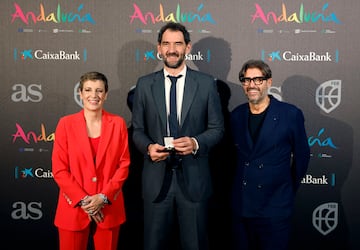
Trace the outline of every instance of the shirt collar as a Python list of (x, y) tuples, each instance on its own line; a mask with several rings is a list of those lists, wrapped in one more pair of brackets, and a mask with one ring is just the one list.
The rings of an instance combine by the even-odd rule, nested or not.
[[(178, 75), (182, 75), (185, 79), (186, 76), (187, 68), (186, 64), (183, 69), (178, 73)], [(163, 70), (165, 79), (168, 75), (171, 75), (165, 68)]]

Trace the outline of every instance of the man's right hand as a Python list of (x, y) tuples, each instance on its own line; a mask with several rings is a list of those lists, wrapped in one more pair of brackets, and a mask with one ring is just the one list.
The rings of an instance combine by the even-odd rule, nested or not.
[(161, 145), (156, 143), (157, 144), (149, 144), (148, 149), (148, 154), (152, 161), (157, 162), (165, 160), (169, 155), (169, 153), (164, 146)]

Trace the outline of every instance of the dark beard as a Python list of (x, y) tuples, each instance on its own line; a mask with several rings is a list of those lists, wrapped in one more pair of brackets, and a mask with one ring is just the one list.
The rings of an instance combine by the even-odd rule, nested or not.
[(171, 64), (173, 65), (169, 64), (166, 60), (164, 60), (164, 64), (169, 68), (176, 69), (180, 67), (184, 61), (185, 60), (185, 56), (183, 56), (185, 55), (181, 56), (177, 62), (175, 63), (177, 64)]

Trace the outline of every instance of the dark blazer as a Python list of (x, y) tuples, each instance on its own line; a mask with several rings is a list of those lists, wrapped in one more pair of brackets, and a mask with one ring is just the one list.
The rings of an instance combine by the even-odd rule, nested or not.
[[(182, 166), (185, 188), (189, 196), (192, 201), (199, 201), (209, 198), (212, 192), (212, 186), (208, 161), (208, 155), (209, 151), (215, 144), (219, 142), (223, 135), (223, 118), (220, 101), (214, 78), (209, 75), (187, 68), (185, 81), (179, 137), (186, 136), (195, 137), (199, 145), (199, 149), (197, 153), (182, 157)], [(136, 146), (144, 155), (144, 165), (142, 179), (142, 187), (144, 199), (154, 200), (158, 195), (162, 186), (166, 165), (166, 161), (156, 162), (152, 162), (147, 153), (148, 144), (157, 143), (164, 145), (163, 137), (167, 135), (167, 119), (165, 98), (164, 77), (163, 69), (159, 71), (139, 78), (136, 87), (133, 108), (132, 123), (134, 128), (133, 135), (133, 139)]]
[(231, 118), (232, 133), (236, 148), (237, 162), (233, 193), (233, 207), (235, 216), (252, 217), (264, 217), (289, 216), (292, 212), (295, 192), (298, 188), (303, 177), (306, 173), (310, 156), (310, 151), (304, 126), (304, 117), (302, 111), (293, 105), (278, 100), (270, 96), (270, 103), (261, 129), (258, 136), (257, 142), (255, 145), (251, 138), (248, 127), (249, 107), (247, 103), (239, 106), (232, 111)]

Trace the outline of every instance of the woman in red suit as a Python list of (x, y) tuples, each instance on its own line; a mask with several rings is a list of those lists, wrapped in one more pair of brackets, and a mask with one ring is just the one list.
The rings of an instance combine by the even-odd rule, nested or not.
[(80, 77), (79, 93), (83, 103), (83, 110), (77, 113), (65, 116), (59, 120), (55, 133), (55, 138), (52, 156), (52, 171), (55, 181), (59, 187), (59, 195), (54, 224), (58, 229), (59, 234), (60, 250), (86, 250), (89, 236), (93, 238), (94, 245), (96, 250), (113, 250), (117, 249), (120, 226), (126, 220), (122, 187), (128, 176), (130, 160), (128, 145), (128, 136), (126, 123), (122, 117), (106, 112), (103, 108), (108, 92), (108, 84), (106, 76), (97, 72), (89, 72)]

